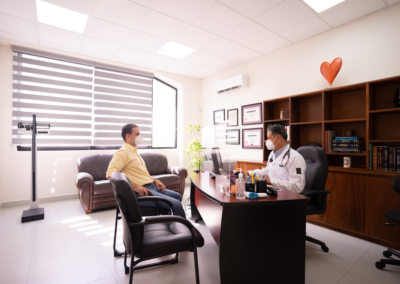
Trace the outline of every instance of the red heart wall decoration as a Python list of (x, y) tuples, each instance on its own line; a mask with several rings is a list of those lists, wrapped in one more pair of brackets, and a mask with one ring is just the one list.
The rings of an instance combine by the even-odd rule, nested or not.
[(321, 73), (331, 86), (333, 82), (340, 70), (342, 66), (342, 59), (339, 57), (333, 60), (331, 64), (330, 64), (327, 62), (323, 62), (321, 65), (320, 69)]

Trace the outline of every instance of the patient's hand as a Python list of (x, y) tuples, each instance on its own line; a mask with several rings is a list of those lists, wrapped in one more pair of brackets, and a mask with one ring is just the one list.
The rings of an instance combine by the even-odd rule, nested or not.
[(163, 194), (164, 192), (165, 194), (165, 188), (166, 188), (164, 184), (160, 181), (159, 180), (155, 180), (155, 184), (156, 184), (158, 190), (160, 190), (160, 187)]
[(137, 186), (133, 188), (135, 192), (139, 193), (140, 196), (147, 195), (145, 196), (152, 195), (153, 195), (151, 191), (151, 190), (148, 189), (144, 187), (140, 186)]

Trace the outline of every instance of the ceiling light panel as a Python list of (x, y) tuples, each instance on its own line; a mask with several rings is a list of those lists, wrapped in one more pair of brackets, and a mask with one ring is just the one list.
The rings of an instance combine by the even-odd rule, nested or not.
[(172, 57), (174, 58), (181, 59), (187, 56), (195, 51), (196, 49), (170, 41), (157, 51), (157, 53)]
[(317, 0), (302, 0), (309, 6), (318, 13), (319, 13), (339, 4), (345, 1), (346, 0), (323, 0), (325, 1)]

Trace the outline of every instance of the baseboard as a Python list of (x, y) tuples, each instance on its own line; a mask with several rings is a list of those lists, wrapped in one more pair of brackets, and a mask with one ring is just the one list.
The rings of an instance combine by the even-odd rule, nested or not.
[[(79, 196), (75, 193), (76, 194), (71, 194), (55, 196), (45, 197), (39, 198), (39, 203), (45, 203), (57, 201), (68, 200), (73, 199), (77, 199), (78, 197)], [(14, 201), (9, 201), (0, 203), (0, 209), (2, 208), (6, 208), (18, 206), (26, 206), (30, 204), (30, 200), (18, 200)]]

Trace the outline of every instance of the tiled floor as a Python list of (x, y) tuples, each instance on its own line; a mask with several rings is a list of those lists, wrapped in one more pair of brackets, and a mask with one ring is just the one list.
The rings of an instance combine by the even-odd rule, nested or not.
[[(22, 212), (27, 207), (13, 207), (0, 210), (0, 283), (36, 283), (40, 284), (51, 283), (64, 283), (73, 284), (86, 283), (103, 284), (128, 283), (128, 276), (124, 274), (123, 258), (114, 258), (112, 248), (115, 211), (111, 210), (96, 212), (86, 216), (77, 199), (44, 204), (46, 219), (44, 220), (21, 224), (20, 220)], [(400, 283), (400, 267), (387, 266), (381, 271), (375, 268), (374, 263), (381, 258), (384, 247), (316, 226), (307, 223), (307, 231), (311, 236), (325, 241), (331, 250), (325, 254), (317, 245), (306, 243), (306, 283), (311, 284), (331, 283), (350, 284)], [(134, 273), (133, 284), (144, 284), (161, 283), (166, 284), (195, 283), (193, 259), (192, 253), (180, 253), (178, 264), (156, 268)], [(219, 283), (218, 258), (218, 248), (204, 224), (195, 224), (206, 240), (205, 246), (198, 251), (201, 283), (206, 284)], [(118, 234), (118, 245), (122, 246), (121, 234)]]

